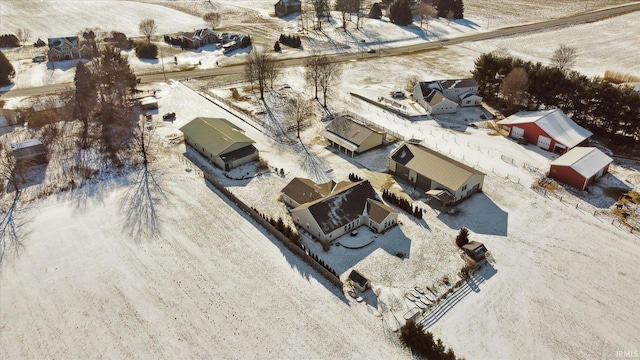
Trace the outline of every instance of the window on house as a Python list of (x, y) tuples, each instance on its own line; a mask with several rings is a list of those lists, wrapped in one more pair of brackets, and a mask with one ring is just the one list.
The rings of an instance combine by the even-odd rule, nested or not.
[(465, 184), (461, 189), (461, 191), (465, 191), (467, 189), (467, 185)]

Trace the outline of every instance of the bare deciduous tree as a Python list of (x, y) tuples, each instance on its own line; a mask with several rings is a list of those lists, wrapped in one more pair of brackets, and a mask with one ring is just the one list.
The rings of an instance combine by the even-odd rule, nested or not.
[(435, 7), (425, 2), (421, 2), (417, 8), (417, 14), (420, 18), (420, 27), (422, 28), (424, 22), (427, 26), (426, 31), (428, 31), (429, 22), (433, 19), (437, 17), (437, 11)]
[(448, 22), (448, 25), (450, 25), (451, 21), (453, 21), (455, 19), (455, 15), (453, 11), (451, 10), (449, 10), (446, 14), (446, 18)]
[(221, 16), (220, 13), (216, 12), (209, 12), (205, 14), (204, 14), (202, 18), (206, 23), (209, 28), (214, 29), (219, 26), (221, 20)]
[(329, 1), (327, 0), (310, 0), (311, 3), (314, 9), (315, 14), (317, 21), (317, 29), (320, 30), (322, 29), (322, 25), (321, 20), (329, 14), (330, 10)]
[(260, 93), (260, 99), (264, 100), (264, 90), (268, 81), (271, 85), (274, 79), (276, 78), (279, 72), (279, 64), (276, 64), (275, 58), (268, 52), (254, 48), (252, 52), (248, 54), (247, 63), (245, 66), (245, 73), (247, 80), (253, 84), (257, 82)]
[(157, 30), (157, 26), (154, 19), (145, 19), (140, 22), (139, 27), (139, 31), (147, 38), (148, 42), (149, 43), (150, 43), (150, 39)]
[(304, 99), (303, 95), (297, 94), (292, 97), (287, 105), (287, 112), (297, 129), (297, 138), (300, 139), (300, 130), (303, 122), (310, 116), (311, 112), (311, 107), (308, 101)]
[(562, 44), (552, 53), (551, 62), (561, 70), (561, 71), (571, 66), (575, 65), (578, 55), (578, 50), (574, 47)]
[(15, 35), (18, 39), (21, 44), (21, 45), (25, 45), (31, 36), (31, 30), (28, 28), (19, 28), (15, 30)]
[(501, 89), (501, 94), (504, 99), (506, 99), (507, 103), (510, 108), (516, 105), (522, 105), (524, 101), (529, 82), (526, 70), (520, 67), (515, 68), (504, 78)]
[(340, 77), (341, 75), (341, 68), (339, 64), (331, 61), (327, 56), (321, 56), (319, 59), (319, 79), (318, 84), (322, 91), (323, 95), (323, 105), (326, 109), (327, 105), (327, 96), (333, 86)]
[(320, 73), (320, 68), (319, 70), (320, 62), (320, 56), (316, 55), (307, 59), (304, 63), (305, 69), (305, 79), (307, 84), (314, 87), (315, 94), (314, 99), (318, 100), (318, 96)]

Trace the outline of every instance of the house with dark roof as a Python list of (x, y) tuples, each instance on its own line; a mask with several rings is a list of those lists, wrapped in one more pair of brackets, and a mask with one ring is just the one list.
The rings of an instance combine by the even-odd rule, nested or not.
[(549, 176), (555, 179), (568, 184), (582, 190), (586, 189), (590, 185), (608, 172), (609, 166), (614, 160), (595, 147), (575, 147), (550, 163), (550, 167)]
[(217, 43), (221, 41), (219, 34), (214, 30), (207, 28), (202, 29), (198, 29), (192, 32), (183, 33), (181, 37), (182, 43), (182, 47), (186, 49), (197, 49), (201, 47), (209, 44), (213, 44)]
[(293, 13), (302, 11), (302, 4), (300, 0), (280, 0), (274, 5), (275, 9), (275, 13), (277, 17), (282, 17)]
[(468, 78), (466, 79), (443, 80), (437, 81), (440, 85), (441, 90), (445, 97), (460, 104), (464, 106), (470, 106), (468, 105), (463, 105), (461, 102), (461, 97), (466, 94), (475, 94), (481, 101), (481, 97), (478, 96), (478, 84), (476, 80), (472, 78)]
[(497, 122), (498, 125), (509, 131), (509, 136), (516, 139), (524, 138), (528, 143), (535, 144), (542, 149), (560, 153), (564, 153), (576, 146), (586, 143), (593, 133), (577, 124), (559, 109), (554, 110), (532, 111), (525, 111), (519, 112)]
[(226, 171), (241, 165), (258, 159), (259, 155), (258, 151), (254, 146), (254, 141), (245, 135), (244, 130), (225, 119), (219, 118), (211, 118), (197, 117), (179, 129), (184, 133), (185, 143), (193, 148), (211, 163)]
[(383, 144), (383, 140), (385, 136), (384, 132), (372, 128), (366, 125), (356, 121), (351, 117), (347, 115), (340, 115), (333, 120), (320, 134), (331, 143), (331, 145), (354, 156), (354, 154), (359, 154)]
[(63, 37), (49, 38), (48, 43), (49, 49), (47, 53), (49, 61), (59, 61), (77, 59), (88, 57), (92, 50), (85, 44), (80, 44), (78, 36), (70, 36), (68, 37)]
[[(352, 231), (360, 226), (367, 226), (375, 232), (382, 232), (396, 225), (398, 216), (397, 212), (386, 205), (367, 179), (355, 182), (331, 182), (314, 185), (311, 180), (296, 178), (282, 189), (284, 203), (300, 204), (291, 210), (292, 219), (296, 224), (316, 238), (325, 243), (329, 243), (344, 234)], [(288, 203), (286, 199), (292, 199)], [(306, 200), (310, 201), (301, 203)]]
[(16, 163), (25, 166), (44, 164), (48, 162), (46, 149), (43, 143), (37, 139), (29, 139), (21, 142), (13, 143), (10, 145), (12, 153), (16, 161)]
[(485, 174), (482, 172), (424, 146), (411, 143), (404, 143), (391, 153), (389, 161), (389, 172), (397, 177), (405, 180), (425, 191), (432, 197), (436, 198), (446, 205), (449, 203), (454, 204), (482, 190)]

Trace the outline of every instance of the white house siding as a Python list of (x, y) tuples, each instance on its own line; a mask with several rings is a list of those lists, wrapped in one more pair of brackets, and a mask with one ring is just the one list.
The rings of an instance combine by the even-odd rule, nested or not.
[(283, 202), (293, 208), (300, 206), (300, 204), (295, 201), (291, 198), (285, 194), (284, 193), (282, 194), (283, 198)]
[(383, 136), (382, 134), (377, 133), (373, 133), (365, 139), (362, 144), (358, 147), (357, 152), (360, 153), (366, 151), (382, 144)]
[(430, 113), (433, 115), (451, 113), (456, 113), (458, 104), (450, 100), (446, 99), (431, 107)]
[(459, 201), (471, 195), (477, 191), (470, 192), (469, 191), (473, 190), (475, 186), (479, 187), (476, 189), (481, 190), (483, 186), (484, 176), (475, 174), (469, 178), (461, 188), (456, 191), (450, 190), (454, 195), (454, 202)]
[(302, 209), (293, 209), (291, 215), (295, 223), (296, 223), (305, 231), (316, 237), (319, 237), (318, 234), (323, 234), (319, 226), (311, 214), (307, 207)]

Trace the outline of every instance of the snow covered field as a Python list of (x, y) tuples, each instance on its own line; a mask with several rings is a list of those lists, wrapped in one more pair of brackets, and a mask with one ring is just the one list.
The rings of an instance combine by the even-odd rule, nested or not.
[[(392, 88), (404, 86), (409, 77), (446, 78), (467, 76), (478, 53), (504, 47), (530, 60), (545, 61), (551, 48), (546, 39), (581, 38), (578, 68), (589, 75), (632, 66), (634, 43), (617, 46), (616, 32), (633, 32), (638, 25), (632, 14), (603, 21), (515, 38), (467, 44), (405, 58), (393, 57), (393, 70), (400, 74), (381, 81), (379, 75), (390, 72), (388, 58), (345, 64), (340, 91), (328, 101), (332, 111), (350, 110), (402, 136), (423, 140), (425, 144), (487, 173), (484, 190), (458, 206), (459, 215), (448, 215), (429, 208), (419, 223), (401, 213), (402, 224), (360, 251), (334, 247), (328, 252), (312, 247), (344, 276), (353, 268), (370, 275), (379, 298), (359, 303), (334, 289), (304, 263), (296, 258), (223, 198), (181, 157), (185, 146), (165, 144), (157, 163), (165, 196), (159, 196), (158, 213), (162, 236), (135, 240), (128, 237), (121, 205), (131, 179), (118, 178), (27, 204), (23, 207), (24, 248), (18, 257), (3, 262), (0, 275), (0, 358), (146, 358), (363, 358), (409, 358), (392, 333), (412, 304), (402, 296), (413, 285), (447, 288), (439, 279), (455, 276), (462, 263), (452, 242), (461, 226), (471, 229), (470, 239), (484, 242), (497, 261), (481, 271), (435, 311), (420, 319), (427, 328), (466, 359), (615, 359), (618, 351), (640, 351), (638, 309), (640, 237), (611, 221), (612, 189), (627, 186), (639, 190), (640, 171), (618, 162), (598, 185), (576, 197), (566, 191), (564, 200), (534, 192), (529, 186), (556, 155), (491, 134), (491, 129), (471, 129), (462, 121), (406, 121), (348, 96), (347, 92), (375, 82)], [(245, 181), (226, 181), (230, 189), (253, 205), (283, 216), (287, 211), (277, 199), (278, 192), (293, 176), (320, 177), (343, 181), (350, 172), (376, 177), (385, 170), (387, 156), (395, 144), (353, 159), (326, 148), (314, 138), (323, 124), (315, 121), (302, 135), (309, 151), (274, 140), (274, 133), (238, 120), (181, 84), (157, 85), (161, 110), (154, 118), (157, 134), (164, 139), (178, 132), (178, 128), (196, 116), (227, 116), (244, 129), (271, 166), (286, 169), (286, 177), (268, 174)], [(261, 1), (223, 2), (226, 7), (247, 8), (264, 16), (273, 4)], [(303, 90), (302, 69), (290, 69), (281, 81), (295, 91)], [(23, 74), (24, 85), (38, 84), (41, 75), (52, 74), (46, 70)], [(487, 2), (469, 0), (466, 4), (470, 19), (483, 7)], [(179, 62), (203, 59), (212, 67), (216, 54), (203, 52)], [(532, 16), (548, 16), (554, 5), (544, 0)], [(178, 115), (176, 122), (162, 122), (159, 115), (172, 110)], [(524, 2), (512, 3), (515, 15), (523, 16)], [(582, 3), (564, 2), (563, 7), (593, 6), (597, 1)], [(124, 17), (131, 27), (136, 34), (138, 18)], [(63, 2), (48, 1), (43, 5), (53, 11)], [(607, 51), (611, 53), (597, 62), (587, 60)], [(398, 250), (409, 255), (404, 261), (392, 255)], [(68, 2), (63, 5), (81, 8), (83, 1)], [(52, 82), (71, 73), (59, 70)], [(8, 8), (3, 0), (0, 11), (3, 20)], [(284, 116), (284, 109), (278, 108), (275, 116)], [(140, 6), (167, 4), (154, 1)]]

